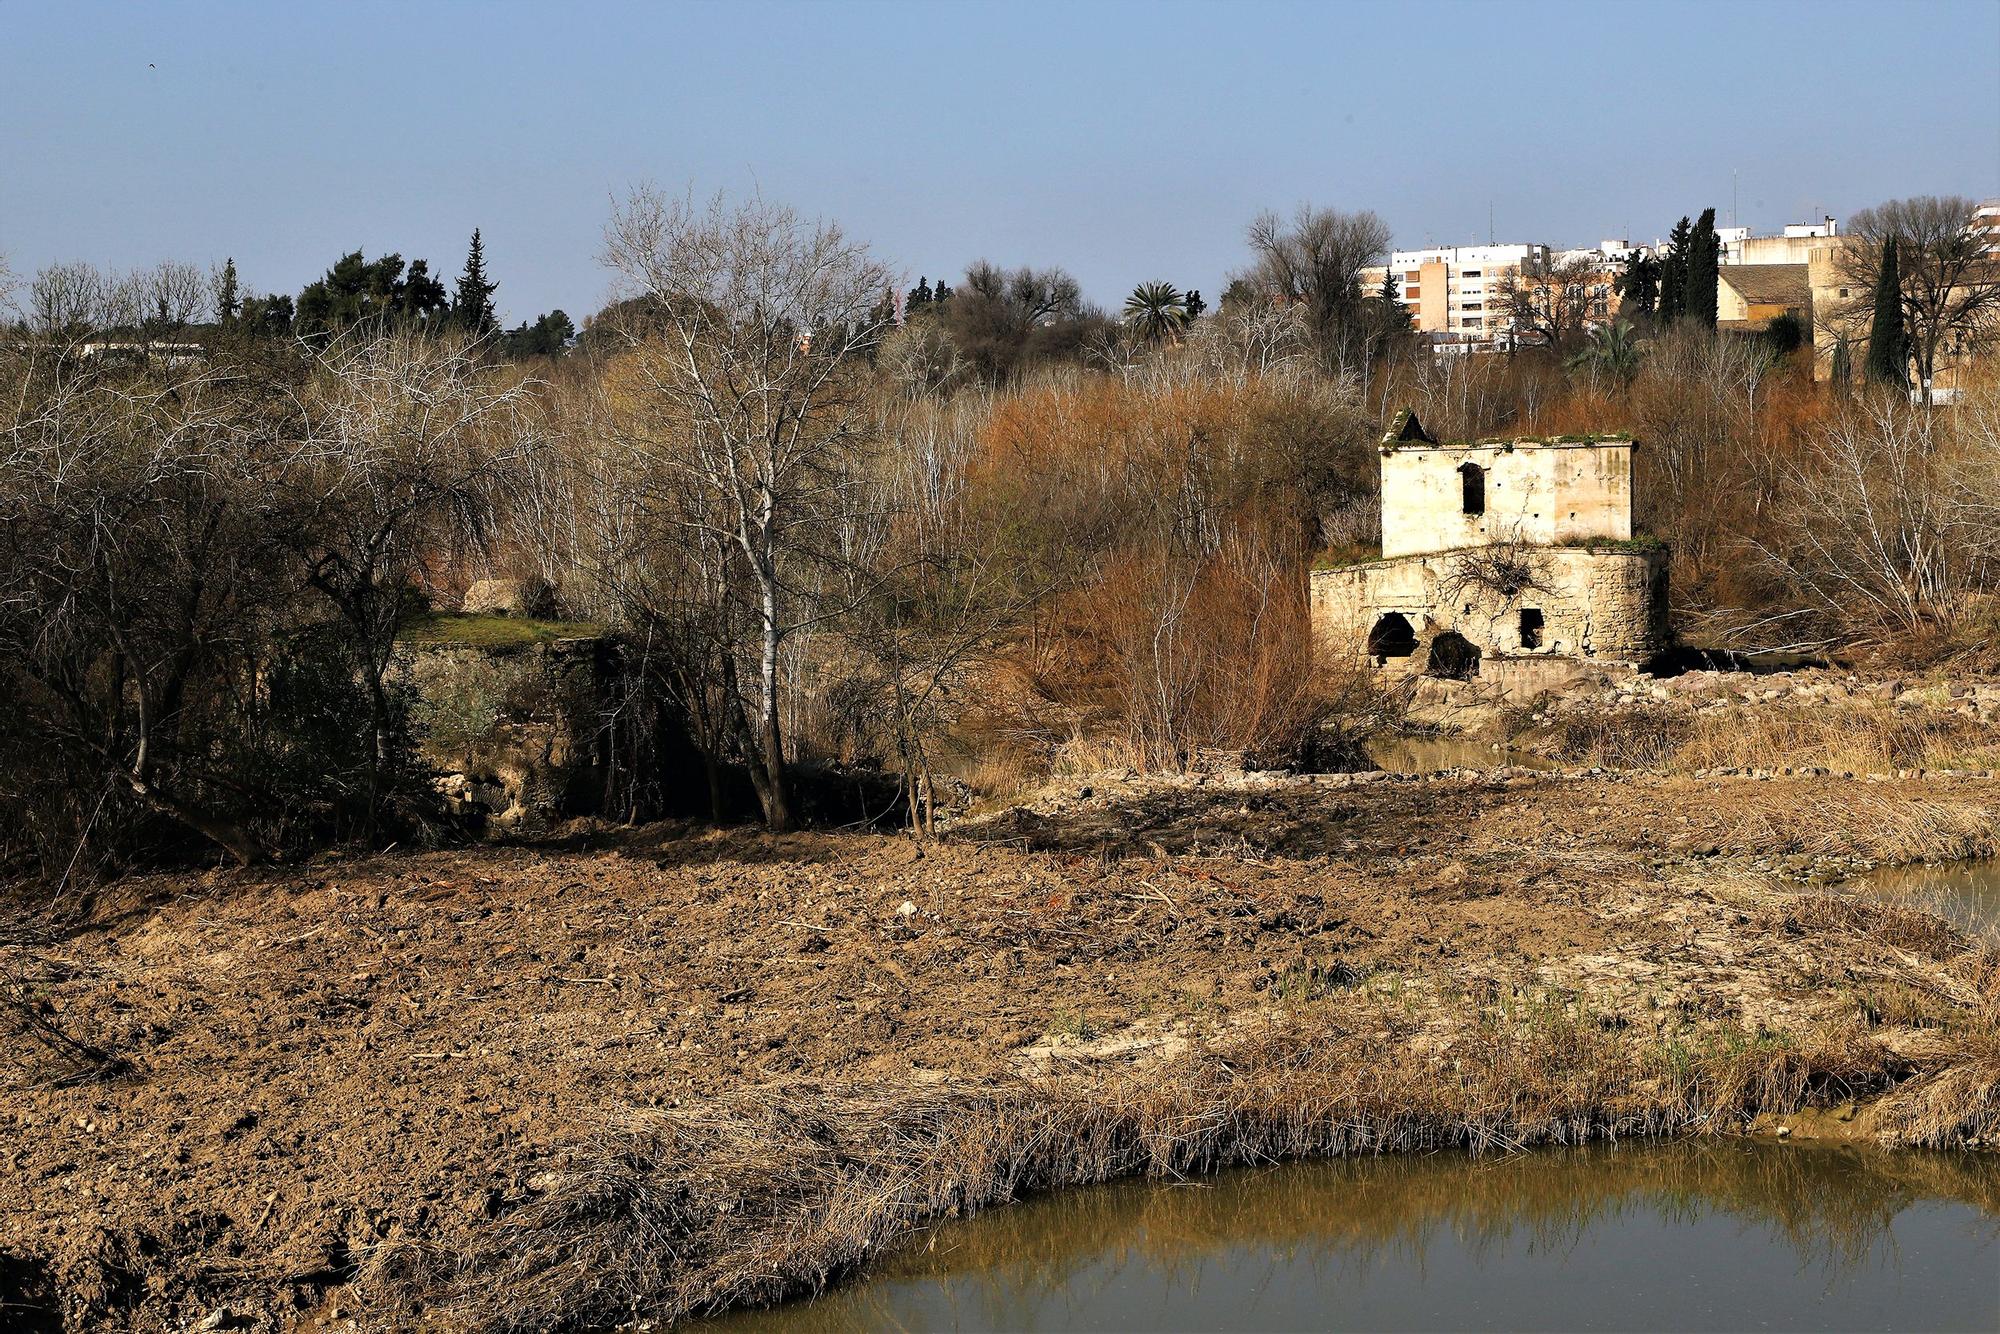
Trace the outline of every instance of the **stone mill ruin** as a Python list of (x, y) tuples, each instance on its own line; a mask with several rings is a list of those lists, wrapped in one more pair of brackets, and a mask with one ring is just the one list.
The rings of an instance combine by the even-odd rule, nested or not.
[(1310, 590), (1313, 630), (1324, 661), (1362, 661), (1381, 671), (1483, 681), (1510, 692), (1530, 693), (1558, 684), (1581, 667), (1636, 671), (1669, 645), (1666, 548), (1653, 539), (1633, 536), (1634, 439), (1572, 436), (1446, 443), (1431, 439), (1413, 413), (1404, 409), (1380, 441), (1382, 558), (1312, 572)]

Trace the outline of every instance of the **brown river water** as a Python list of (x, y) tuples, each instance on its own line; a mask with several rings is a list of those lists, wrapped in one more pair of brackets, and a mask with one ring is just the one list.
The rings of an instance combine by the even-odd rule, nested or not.
[(2000, 944), (2000, 858), (1938, 866), (1915, 866), (1882, 868), (1850, 881), (1839, 887), (1865, 893), (1883, 900), (1936, 913), (1973, 935), (1984, 937), (1989, 943)]
[(1626, 1146), (1484, 1158), (1454, 1155), (1336, 1160), (1230, 1172), (1189, 1184), (1123, 1182), (1029, 1201), (935, 1228), (861, 1277), (811, 1302), (710, 1322), (709, 1331), (1652, 1330), (1994, 1330), (2000, 1327), (2000, 1160), (1989, 1155), (1888, 1153), (1855, 1147), (1730, 1141)]

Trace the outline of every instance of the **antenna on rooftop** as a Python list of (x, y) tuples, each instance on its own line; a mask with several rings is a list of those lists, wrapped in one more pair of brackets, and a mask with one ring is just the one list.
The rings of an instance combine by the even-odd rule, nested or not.
[(1732, 228), (1739, 225), (1738, 214), (1738, 172), (1737, 168), (1732, 168), (1732, 200), (1731, 223)]
[(1489, 198), (1489, 246), (1495, 245), (1494, 212), (1494, 208), (1493, 201)]

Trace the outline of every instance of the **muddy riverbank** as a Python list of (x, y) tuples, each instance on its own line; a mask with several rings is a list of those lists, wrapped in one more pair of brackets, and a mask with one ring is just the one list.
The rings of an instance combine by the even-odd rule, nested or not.
[(6, 947), (9, 978), (72, 1047), (17, 1032), (0, 1080), (0, 1288), (54, 1325), (143, 1328), (208, 1318), (239, 1329), (413, 1321), (494, 1329), (692, 1313), (809, 1290), (927, 1221), (1043, 1187), (1375, 1148), (1506, 1147), (1638, 1134), (1742, 1131), (1761, 1115), (1821, 1106), (1845, 1135), (1896, 1145), (1983, 1145), (2000, 1129), (2000, 987), (1992, 954), (1933, 916), (1810, 889), (1784, 877), (1842, 865), (1992, 854), (2000, 833), (2000, 780), (1677, 779), (1509, 770), (1422, 781), (1248, 777), (1089, 781), (962, 827), (927, 850), (881, 835), (578, 831), (569, 844), (323, 860), (284, 871), (132, 879), (100, 891), (68, 925)]

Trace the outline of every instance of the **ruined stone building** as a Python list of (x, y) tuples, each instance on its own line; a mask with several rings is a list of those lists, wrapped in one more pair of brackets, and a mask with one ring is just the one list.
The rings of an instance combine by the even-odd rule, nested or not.
[(1386, 671), (1488, 680), (1510, 690), (1532, 691), (1556, 684), (1583, 664), (1635, 670), (1668, 646), (1666, 550), (1655, 540), (1633, 537), (1633, 439), (1573, 437), (1445, 444), (1429, 438), (1412, 412), (1399, 413), (1380, 443), (1382, 558), (1311, 573), (1311, 622), (1324, 661), (1361, 661)]

